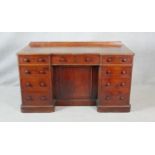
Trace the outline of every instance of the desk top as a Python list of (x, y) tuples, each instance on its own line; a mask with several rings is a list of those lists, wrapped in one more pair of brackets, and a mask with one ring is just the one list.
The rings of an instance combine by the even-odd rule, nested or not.
[(110, 55), (134, 55), (134, 53), (121, 42), (119, 41), (115, 41), (111, 42), (32, 42), (18, 53), (18, 55), (42, 55), (59, 54), (91, 54)]

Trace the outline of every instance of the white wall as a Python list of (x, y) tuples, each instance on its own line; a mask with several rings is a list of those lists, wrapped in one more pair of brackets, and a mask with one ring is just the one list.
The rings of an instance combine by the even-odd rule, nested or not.
[(31, 41), (120, 41), (124, 42), (127, 46), (135, 52), (134, 70), (133, 75), (133, 83), (136, 84), (155, 84), (155, 33), (91, 33), (63, 33), (60, 32), (56, 33), (0, 33), (0, 85), (10, 85), (15, 86), (19, 85), (18, 75), (18, 71), (16, 53)]

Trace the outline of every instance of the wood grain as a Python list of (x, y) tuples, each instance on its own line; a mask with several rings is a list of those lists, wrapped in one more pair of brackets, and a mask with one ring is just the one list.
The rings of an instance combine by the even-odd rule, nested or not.
[(28, 45), (31, 47), (78, 47), (76, 46), (85, 47), (118, 47), (122, 46), (122, 43), (119, 41), (112, 41), (110, 42), (32, 42)]
[[(23, 112), (54, 112), (56, 106), (97, 106), (97, 112), (129, 112), (131, 107), (130, 103), (131, 81), (132, 77), (133, 57), (134, 53), (131, 51), (120, 42), (31, 42), (28, 47), (24, 48), (18, 55), (22, 101), (21, 110)], [(62, 52), (65, 51), (65, 54)], [(59, 52), (57, 51), (62, 50)]]

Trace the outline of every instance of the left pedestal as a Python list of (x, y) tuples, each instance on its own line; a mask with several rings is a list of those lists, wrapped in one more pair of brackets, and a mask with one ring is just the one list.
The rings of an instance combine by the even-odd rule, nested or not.
[(53, 91), (52, 81), (53, 77), (53, 72), (50, 63), (50, 56), (34, 55), (20, 55), (18, 56), (19, 64), (20, 82), (21, 88), (22, 100), (21, 111), (24, 112), (37, 112), (35, 113), (44, 112), (54, 112), (54, 110)]

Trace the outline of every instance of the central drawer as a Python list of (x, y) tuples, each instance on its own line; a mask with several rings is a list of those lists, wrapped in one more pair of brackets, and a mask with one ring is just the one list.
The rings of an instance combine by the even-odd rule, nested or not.
[(97, 65), (100, 64), (100, 56), (98, 55), (94, 55), (88, 54), (90, 55), (85, 54), (77, 55), (73, 55), (69, 54), (71, 55), (54, 55), (51, 57), (51, 61), (53, 65), (70, 65), (68, 64), (74, 65), (78, 64), (78, 65), (82, 64), (80, 65), (88, 65), (86, 64), (91, 65), (89, 64), (93, 65)]

